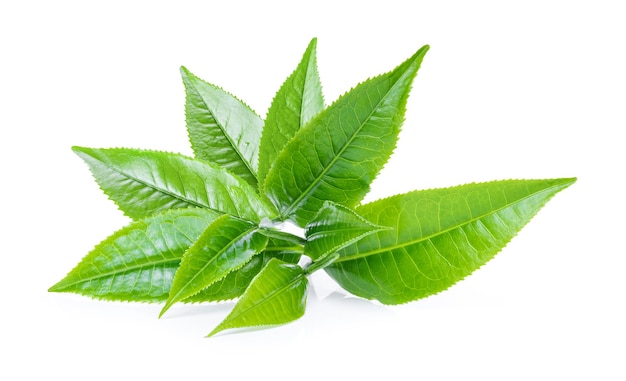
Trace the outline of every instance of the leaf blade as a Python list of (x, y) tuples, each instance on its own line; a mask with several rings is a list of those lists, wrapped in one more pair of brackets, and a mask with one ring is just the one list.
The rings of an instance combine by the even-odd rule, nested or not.
[(86, 162), (101, 188), (119, 207), (125, 214), (134, 219), (141, 219), (168, 209), (192, 207), (201, 207), (251, 220), (260, 220), (265, 217), (272, 218), (275, 214), (274, 208), (260, 198), (252, 186), (225, 170), (214, 165), (181, 155), (165, 152), (122, 148), (100, 149), (81, 147), (73, 147), (74, 152)]
[(186, 94), (185, 112), (188, 134), (191, 145), (196, 157), (219, 165), (245, 180), (253, 187), (257, 187), (258, 149), (264, 121), (245, 104), (235, 97), (216, 86), (206, 82), (196, 76), (184, 67), (180, 67)]
[(271, 238), (265, 251), (260, 254), (254, 256), (244, 266), (237, 270), (233, 271), (220, 280), (206, 288), (182, 301), (184, 303), (211, 302), (215, 302), (229, 300), (240, 297), (249, 286), (254, 277), (259, 273), (273, 257), (284, 262), (293, 264), (297, 264), (301, 257), (300, 253), (283, 250), (283, 246), (276, 242), (272, 242)]
[(161, 214), (131, 223), (105, 239), (86, 255), (68, 275), (48, 290), (52, 292), (71, 292), (106, 300), (151, 302), (161, 302), (167, 298), (173, 277), (183, 254), (214, 219), (220, 215), (207, 209), (190, 208), (169, 210)]
[(273, 258), (254, 279), (231, 312), (214, 330), (209, 333), (208, 337), (227, 329), (284, 324), (295, 320), (303, 316), (306, 305), (306, 296), (308, 285), (308, 281), (301, 267), (293, 264), (288, 264)]
[(227, 215), (223, 215), (212, 222), (193, 244), (185, 253), (173, 281), (169, 296), (159, 316), (163, 315), (174, 303), (181, 301), (197, 293), (222, 279), (230, 273), (241, 268), (255, 255), (261, 252), (267, 246), (268, 238), (258, 232), (258, 228), (256, 224)]
[(359, 213), (370, 221), (394, 227), (393, 233), (383, 231), (361, 240), (340, 252), (340, 258), (324, 270), (350, 293), (369, 299), (376, 299), (385, 304), (398, 304), (422, 298), (443, 291), (470, 274), (489, 260), (507, 244), (517, 233), (555, 194), (573, 183), (576, 179), (555, 179), (551, 180), (512, 180), (463, 185), (455, 187), (411, 192), (376, 201), (357, 208)]
[(428, 47), (424, 47), (392, 71), (361, 83), (315, 117), (287, 144), (268, 173), (264, 186), (265, 192), (279, 210), (283, 218), (295, 220), (302, 227), (311, 220), (325, 199), (351, 207), (357, 204), (369, 190), (369, 186), (388, 159), (395, 147), (403, 117), (410, 87)]
[(345, 247), (350, 245), (367, 236), (383, 230), (387, 230), (391, 228), (374, 224), (359, 215), (354, 211), (342, 205), (327, 201), (320, 210), (311, 222), (306, 225), (305, 230), (306, 243), (305, 246), (305, 253), (315, 262)]
[(307, 123), (324, 108), (324, 102), (319, 75), (316, 62), (316, 51), (317, 39), (313, 38), (309, 44), (298, 66), (285, 81), (276, 94), (266, 116), (262, 134), (259, 152), (259, 169), (258, 174), (259, 184), (263, 184), (268, 171), (283, 148), (295, 135), (297, 131)]

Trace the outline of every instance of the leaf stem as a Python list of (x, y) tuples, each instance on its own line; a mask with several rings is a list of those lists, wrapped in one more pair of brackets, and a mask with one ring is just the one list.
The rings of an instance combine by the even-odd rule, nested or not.
[(339, 253), (335, 251), (335, 253), (325, 256), (321, 258), (316, 261), (312, 262), (304, 268), (304, 274), (309, 275), (328, 266), (334, 262), (339, 258)]

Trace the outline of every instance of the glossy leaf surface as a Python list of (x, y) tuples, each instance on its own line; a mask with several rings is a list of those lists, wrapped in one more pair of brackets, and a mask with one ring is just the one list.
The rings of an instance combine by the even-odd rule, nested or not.
[(317, 39), (313, 39), (306, 50), (301, 61), (295, 70), (287, 79), (278, 91), (268, 111), (263, 129), (259, 154), (259, 183), (262, 184), (268, 171), (283, 148), (295, 135), (297, 131), (324, 108), (324, 101), (316, 61), (316, 51)]
[(152, 302), (162, 301), (167, 298), (173, 277), (183, 254), (219, 214), (206, 209), (189, 208), (172, 210), (143, 220), (134, 222), (118, 231), (100, 243), (62, 280), (49, 289), (54, 292), (71, 292), (109, 300)]
[(315, 261), (323, 258), (347, 246), (352, 244), (365, 237), (379, 231), (391, 229), (382, 226), (376, 225), (365, 219), (352, 210), (344, 206), (330, 202), (326, 202), (311, 222), (306, 225), (305, 230), (306, 241), (305, 250), (305, 254)]
[(299, 318), (304, 314), (306, 303), (308, 281), (301, 267), (293, 264), (288, 264), (276, 259), (272, 259), (268, 263), (254, 279), (231, 312), (209, 335), (210, 336), (227, 329), (260, 326), (269, 326), (287, 323)]
[(361, 83), (315, 117), (287, 144), (268, 173), (265, 183), (265, 192), (278, 208), (282, 218), (293, 220), (302, 227), (312, 219), (325, 200), (331, 201), (351, 207), (357, 204), (369, 190), (370, 184), (386, 162), (394, 149), (404, 116), (406, 102), (413, 79), (428, 48), (424, 46), (413, 56), (392, 71)]
[(252, 280), (273, 257), (287, 263), (297, 264), (301, 256), (300, 253), (285, 250), (285, 246), (272, 242), (271, 238), (264, 252), (255, 256), (241, 268), (230, 273), (220, 280), (208, 287), (182, 301), (184, 303), (219, 301), (229, 300), (240, 297), (248, 287)]
[(268, 242), (268, 238), (258, 232), (258, 225), (227, 215), (223, 215), (215, 220), (200, 236), (184, 255), (173, 281), (169, 297), (160, 315), (167, 311), (173, 304), (194, 295), (218, 281), (233, 271), (241, 268), (255, 255), (264, 250)]
[(276, 213), (273, 207), (260, 199), (254, 188), (244, 181), (225, 170), (209, 163), (172, 153), (122, 148), (110, 149), (98, 149), (74, 147), (74, 151), (87, 163), (101, 188), (120, 208), (125, 214), (134, 219), (140, 219), (172, 208), (201, 207), (255, 221), (259, 221), (265, 217), (272, 218)]
[(191, 145), (197, 158), (217, 164), (245, 180), (253, 187), (257, 186), (258, 149), (263, 125), (263, 120), (243, 102), (221, 89), (198, 78), (183, 66), (181, 72), (186, 92), (186, 101), (185, 106), (186, 122)]
[(369, 203), (356, 209), (363, 217), (375, 223), (393, 227), (392, 231), (382, 231), (363, 239), (341, 251), (339, 259), (324, 270), (344, 288), (355, 295), (370, 299), (376, 299), (385, 304), (397, 304), (419, 299), (446, 289), (484, 264), (505, 246), (551, 197), (573, 183), (576, 179), (555, 179), (551, 180), (514, 180), (472, 184), (448, 188), (412, 192)]

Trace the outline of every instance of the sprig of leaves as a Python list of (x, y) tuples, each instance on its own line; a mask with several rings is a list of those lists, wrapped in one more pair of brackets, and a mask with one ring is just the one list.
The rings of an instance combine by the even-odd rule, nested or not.
[[(361, 205), (370, 185), (394, 151), (404, 116), (410, 88), (429, 46), (424, 46), (393, 70), (360, 83), (329, 106), (325, 108), (316, 61), (316, 39), (312, 39), (299, 64), (278, 91), (264, 120), (237, 98), (218, 87), (204, 81), (183, 67), (181, 72), (186, 93), (186, 125), (195, 158), (173, 153), (123, 148), (112, 149), (72, 148), (87, 164), (101, 188), (133, 222), (99, 243), (67, 276), (49, 289), (55, 292), (71, 292), (107, 300), (150, 302), (165, 302), (161, 315), (177, 302), (208, 302), (239, 298), (231, 313), (208, 336), (228, 329), (285, 324), (304, 315), (309, 274), (322, 269), (352, 294), (387, 304), (407, 303), (445, 290), (487, 262), (506, 245), (555, 194), (575, 182), (574, 178), (535, 180), (506, 180), (411, 192)], [(283, 221), (291, 221), (304, 230), (303, 237), (280, 230)], [(303, 255), (309, 258), (304, 268), (299, 264)]]

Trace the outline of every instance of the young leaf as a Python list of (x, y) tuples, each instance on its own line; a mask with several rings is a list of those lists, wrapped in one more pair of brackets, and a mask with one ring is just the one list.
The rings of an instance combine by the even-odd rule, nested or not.
[(341, 251), (341, 257), (324, 270), (343, 287), (355, 295), (370, 299), (376, 299), (385, 304), (397, 304), (419, 299), (446, 289), (468, 275), (488, 261), (508, 243), (517, 233), (556, 193), (574, 183), (576, 179), (554, 179), (550, 180), (519, 180), (497, 181), (446, 188), (412, 192), (369, 203), (355, 209), (363, 217), (378, 224), (394, 227), (393, 231), (382, 231), (363, 239)]
[(324, 101), (316, 61), (316, 49), (317, 39), (313, 38), (311, 41), (295, 71), (285, 81), (277, 93), (268, 111), (263, 129), (259, 153), (259, 169), (258, 174), (259, 184), (263, 184), (267, 172), (282, 149), (294, 136), (299, 129), (303, 126), (314, 116), (324, 109)]
[(298, 252), (287, 252), (284, 246), (274, 246), (278, 244), (270, 239), (268, 246), (263, 253), (253, 256), (252, 259), (239, 269), (232, 272), (222, 279), (202, 290), (198, 293), (187, 298), (182, 301), (184, 303), (206, 302), (230, 300), (241, 296), (248, 287), (252, 280), (271, 259), (275, 258), (288, 263), (297, 264), (301, 256)]
[(229, 273), (242, 267), (255, 255), (261, 252), (267, 246), (268, 238), (258, 232), (258, 225), (227, 215), (223, 215), (215, 220), (200, 236), (184, 255), (179, 268), (175, 275), (168, 299), (160, 314), (161, 317), (173, 304), (197, 293), (223, 278)]
[(268, 263), (254, 279), (231, 312), (208, 336), (212, 336), (219, 332), (227, 329), (260, 326), (276, 325), (290, 322), (299, 318), (304, 314), (308, 281), (301, 267), (294, 264), (288, 264), (272, 258)]
[(287, 144), (268, 173), (265, 183), (265, 192), (279, 209), (282, 218), (295, 220), (302, 227), (312, 219), (326, 199), (351, 207), (357, 204), (369, 190), (369, 186), (394, 150), (403, 117), (410, 87), (428, 47), (424, 46), (414, 55), (392, 71), (361, 83), (315, 117)]
[(219, 214), (208, 209), (188, 208), (171, 210), (158, 215), (134, 222), (118, 231), (100, 243), (62, 280), (48, 290), (54, 292), (71, 292), (108, 300), (151, 302), (158, 302), (167, 299), (173, 277), (183, 254)]
[(228, 171), (209, 163), (172, 153), (122, 148), (112, 149), (96, 149), (80, 147), (72, 148), (88, 165), (100, 187), (120, 208), (125, 214), (134, 219), (140, 219), (168, 209), (192, 207), (202, 207), (250, 220), (259, 221), (264, 217), (271, 218), (276, 215), (275, 208), (261, 200), (253, 187)]
[(305, 230), (306, 243), (305, 246), (305, 254), (315, 261), (320, 260), (329, 255), (367, 236), (380, 231), (391, 229), (386, 227), (375, 225), (362, 217), (352, 210), (344, 206), (326, 201), (313, 220), (306, 225)]
[(256, 175), (259, 143), (263, 126), (263, 120), (245, 104), (230, 94), (217, 87), (198, 78), (183, 66), (181, 72), (186, 92), (186, 102), (185, 107), (187, 127), (190, 141), (196, 157), (219, 165), (245, 180), (254, 187), (258, 186)]

